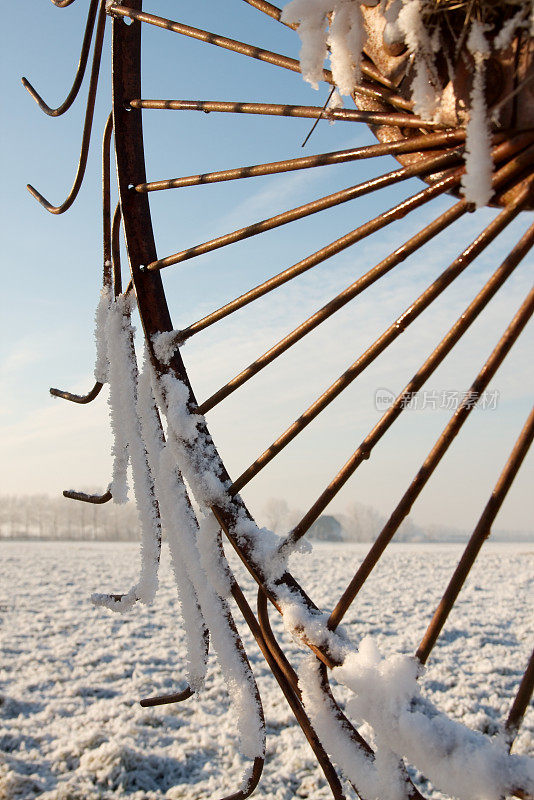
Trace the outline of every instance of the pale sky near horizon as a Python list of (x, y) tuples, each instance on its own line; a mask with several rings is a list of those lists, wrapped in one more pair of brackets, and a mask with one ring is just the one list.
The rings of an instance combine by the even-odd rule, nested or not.
[[(48, 386), (86, 392), (91, 387), (94, 355), (93, 318), (101, 277), (100, 141), (110, 102), (109, 30), (105, 43), (91, 150), (85, 182), (76, 204), (62, 216), (48, 215), (24, 189), (30, 181), (52, 202), (61, 203), (71, 187), (78, 157), (88, 76), (74, 107), (58, 120), (44, 116), (19, 81), (24, 74), (51, 105), (62, 101), (71, 85), (82, 36), (88, 0), (58, 10), (47, 0), (29, 0), (5, 6), (2, 33), (2, 226), (3, 254), (0, 419), (3, 463), (1, 493), (60, 493), (65, 488), (106, 487), (111, 469), (106, 393), (85, 408), (50, 398)], [(485, 209), (463, 219), (360, 296), (211, 413), (207, 421), (232, 477), (237, 477), (329, 384), (337, 378), (492, 219), (496, 212)], [(525, 213), (384, 354), (242, 493), (254, 512), (271, 496), (285, 498), (290, 506), (306, 510), (381, 416), (373, 404), (376, 390), (400, 391), (482, 286), (533, 218)], [(207, 396), (452, 203), (443, 198), (332, 259), (191, 340), (182, 351), (199, 401)], [(233, 115), (146, 111), (144, 117), (149, 181), (373, 143), (371, 133), (361, 125), (321, 122), (304, 151), (299, 146), (312, 124), (307, 120)], [(413, 180), (164, 271), (174, 326), (182, 327), (419, 190), (423, 185)], [(497, 409), (475, 410), (411, 512), (416, 523), (473, 528), (531, 408), (534, 326), (531, 321), (490, 386), (498, 395)], [(382, 159), (160, 193), (150, 196), (160, 257), (395, 168), (393, 159)], [(144, 97), (324, 104), (326, 86), (315, 93), (298, 75), (174, 34), (145, 26)], [(336, 512), (355, 502), (369, 504), (389, 516), (451, 415), (449, 410), (407, 410), (331, 505)], [(442, 398), (444, 391), (466, 391), (532, 284), (532, 251), (424, 388)], [(146, 0), (146, 10), (293, 56), (298, 54), (297, 36), (239, 0)], [(494, 527), (533, 531), (534, 455), (530, 452)]]

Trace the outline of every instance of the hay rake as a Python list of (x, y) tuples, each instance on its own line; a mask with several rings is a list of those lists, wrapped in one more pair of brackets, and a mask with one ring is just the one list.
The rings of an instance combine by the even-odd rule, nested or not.
[[(127, 595), (98, 595), (97, 602), (117, 610), (153, 597), (163, 527), (167, 531), (173, 561), (189, 612), (198, 665), (206, 662), (210, 635), (231, 683), (242, 683), (240, 700), (254, 723), (241, 731), (242, 748), (253, 764), (232, 800), (249, 797), (260, 780), (264, 755), (264, 730), (261, 700), (229, 607), (230, 596), (244, 617), (318, 761), (335, 798), (344, 796), (334, 761), (362, 799), (422, 798), (404, 766), (417, 733), (391, 718), (387, 749), (394, 757), (386, 767), (338, 706), (329, 686), (329, 670), (343, 666), (353, 654), (346, 636), (337, 630), (352, 603), (534, 312), (534, 289), (527, 294), (329, 616), (324, 616), (286, 567), (286, 559), (393, 424), (529, 252), (534, 242), (534, 225), (527, 230), (299, 522), (282, 541), (273, 542), (256, 525), (239, 492), (296, 437), (420, 316), (522, 212), (534, 209), (534, 110), (528, 103), (532, 65), (532, 39), (519, 33), (513, 41), (513, 67), (497, 63), (491, 104), (501, 109), (501, 122), (492, 133), (493, 204), (500, 212), (481, 232), (340, 377), (235, 479), (231, 478), (212, 439), (204, 416), (314, 329), (474, 208), (461, 194), (466, 133), (465, 125), (416, 116), (403, 79), (412, 64), (403, 48), (384, 41), (378, 8), (364, 8), (369, 37), (353, 109), (254, 102), (146, 99), (141, 90), (141, 31), (150, 25), (298, 73), (299, 60), (143, 11), (142, 0), (113, 1), (90, 0), (79, 66), (68, 97), (57, 109), (50, 108), (25, 78), (23, 83), (45, 114), (59, 116), (72, 105), (82, 85), (94, 33), (93, 56), (80, 159), (74, 183), (65, 201), (56, 207), (31, 185), (29, 191), (49, 213), (62, 214), (75, 202), (86, 168), (106, 22), (112, 25), (113, 106), (103, 134), (103, 299), (100, 306), (109, 339), (119, 342), (117, 353), (97, 365), (95, 386), (84, 396), (52, 388), (53, 395), (81, 404), (92, 402), (108, 380), (131, 427), (111, 412), (116, 438), (114, 480), (103, 496), (67, 491), (65, 496), (92, 504), (120, 500), (120, 476), (131, 459), (137, 500), (144, 522), (144, 567), (138, 583)], [(203, 401), (198, 403), (178, 348), (187, 340), (323, 262), (448, 193), (458, 200)], [(142, 111), (282, 116), (370, 125), (378, 143), (331, 152), (156, 181), (146, 180)], [(163, 283), (164, 269), (416, 177), (427, 183), (416, 193), (180, 330), (173, 329)], [(149, 199), (151, 193), (373, 159), (392, 154), (401, 164), (390, 172), (163, 257), (156, 252)], [(414, 656), (402, 662), (414, 681), (426, 663), (534, 437), (534, 410), (529, 416)], [(504, 724), (505, 749), (456, 725), (437, 743), (437, 758), (446, 761), (455, 750), (488, 752), (487, 769), (498, 769), (497, 792), (532, 798), (534, 777), (526, 759), (508, 754), (533, 692), (534, 660), (532, 656)], [(273, 605), (312, 654), (300, 676), (289, 663), (270, 626), (269, 604)], [(222, 530), (259, 587), (256, 615), (223, 558)], [(401, 714), (426, 720), (431, 740), (444, 718), (414, 691)], [(130, 319), (135, 295), (149, 356), (142, 375), (138, 374)], [(189, 686), (182, 692), (141, 701), (146, 706), (184, 701), (200, 688), (203, 676), (191, 670)], [(111, 145), (114, 138), (120, 202), (111, 214)], [(279, 8), (262, 0), (244, 1), (284, 25)], [(122, 286), (120, 248), (121, 224), (132, 278)], [(467, 96), (470, 82), (465, 77), (456, 84), (456, 102)], [(434, 761), (425, 757), (416, 766), (433, 780)], [(390, 691), (370, 676), (366, 691)], [(322, 80), (333, 85), (332, 72), (323, 69)], [(75, 0), (51, 0), (60, 9)], [(232, 643), (232, 655), (224, 657), (225, 641)], [(383, 735), (379, 718), (368, 720)], [(189, 497), (201, 508), (195, 515)]]

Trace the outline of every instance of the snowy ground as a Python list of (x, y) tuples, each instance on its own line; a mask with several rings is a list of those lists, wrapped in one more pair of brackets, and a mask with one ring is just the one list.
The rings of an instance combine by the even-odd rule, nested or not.
[[(124, 618), (93, 607), (88, 598), (93, 591), (128, 589), (136, 573), (137, 555), (135, 544), (0, 542), (0, 800), (118, 800), (170, 800), (221, 797), (237, 788), (244, 764), (235, 750), (234, 720), (219, 672), (212, 663), (204, 695), (177, 705), (142, 710), (138, 698), (183, 689), (182, 634), (166, 548), (163, 553), (162, 585), (154, 606), (138, 608)], [(506, 714), (532, 646), (532, 572), (534, 545), (488, 545), (480, 558), (430, 662), (423, 684), (425, 693), (445, 712), (471, 727), (494, 734)], [(372, 634), (384, 654), (414, 651), (461, 551), (457, 545), (393, 545), (369, 581), (346, 622), (354, 640)], [(308, 747), (249, 634), (242, 631), (262, 695), (267, 722), (268, 752), (264, 775), (255, 796), (269, 800), (287, 800), (294, 797), (325, 798), (330, 795)], [(317, 545), (312, 555), (300, 558), (291, 568), (318, 605), (327, 610), (344, 587), (367, 548), (363, 545)], [(534, 754), (534, 714), (530, 708), (514, 751)], [(285, 639), (273, 616), (274, 627), (296, 661), (300, 648)]]

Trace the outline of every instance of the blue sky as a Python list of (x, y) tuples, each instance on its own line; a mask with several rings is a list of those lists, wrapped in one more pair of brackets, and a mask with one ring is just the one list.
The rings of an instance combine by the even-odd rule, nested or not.
[[(60, 493), (63, 488), (105, 487), (110, 474), (110, 441), (105, 393), (91, 406), (79, 407), (48, 397), (49, 385), (85, 392), (92, 385), (93, 317), (101, 278), (100, 141), (110, 102), (109, 31), (105, 43), (92, 144), (85, 182), (76, 204), (64, 216), (49, 216), (28, 194), (24, 185), (30, 181), (50, 200), (59, 204), (70, 189), (79, 152), (87, 79), (75, 106), (60, 119), (45, 117), (19, 82), (25, 74), (50, 104), (62, 102), (74, 75), (88, 2), (81, 0), (62, 10), (43, 0), (6, 5), (2, 35), (2, 190), (3, 269), (0, 410), (4, 493)], [(482, 210), (463, 219), (332, 318), (211, 413), (208, 422), (231, 475), (236, 477), (371, 343), (450, 262), (496, 213)], [(377, 387), (400, 391), (531, 221), (524, 214), (427, 312), (242, 493), (256, 512), (270, 496), (284, 497), (291, 506), (306, 510), (380, 417), (373, 404)], [(191, 340), (182, 352), (199, 399), (203, 399), (451, 203), (444, 198), (334, 258)], [(310, 120), (147, 110), (144, 114), (148, 179), (154, 180), (338, 149), (373, 142), (370, 132), (359, 124), (321, 122), (304, 151), (299, 147), (310, 127)], [(414, 180), (166, 270), (164, 278), (175, 327), (182, 327), (357, 226), (421, 188)], [(498, 410), (475, 411), (411, 513), (417, 522), (473, 527), (529, 411), (531, 401), (533, 326), (529, 325), (491, 385), (500, 392)], [(395, 168), (391, 158), (165, 192), (150, 196), (160, 257)], [(144, 97), (322, 104), (328, 92), (324, 85), (316, 93), (295, 74), (205, 44), (145, 26)], [(443, 410), (406, 412), (331, 506), (338, 511), (354, 502), (371, 504), (386, 515), (393, 509), (451, 414)], [(425, 387), (435, 391), (467, 389), (530, 286), (534, 257), (531, 253)], [(147, 10), (296, 57), (297, 36), (239, 0), (153, 0)], [(530, 453), (495, 527), (532, 530), (534, 459)]]

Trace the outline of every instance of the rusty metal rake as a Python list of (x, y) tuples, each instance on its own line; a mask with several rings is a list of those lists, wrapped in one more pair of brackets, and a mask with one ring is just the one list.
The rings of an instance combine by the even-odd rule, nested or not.
[[(400, 81), (387, 76), (387, 62), (399, 57), (383, 51), (379, 69), (368, 54), (363, 60), (361, 84), (354, 90), (355, 110), (270, 103), (145, 99), (141, 89), (141, 33), (144, 26), (154, 26), (297, 73), (301, 67), (296, 59), (142, 11), (142, 0), (113, 1), (90, 0), (80, 61), (71, 91), (59, 108), (51, 109), (25, 78), (24, 85), (44, 112), (55, 117), (69, 109), (81, 88), (95, 28), (92, 65), (79, 165), (72, 189), (63, 203), (54, 206), (30, 185), (29, 191), (49, 213), (62, 214), (73, 204), (82, 183), (87, 160), (106, 22), (112, 25), (113, 107), (103, 134), (103, 285), (129, 319), (128, 298), (136, 297), (154, 379), (153, 442), (158, 454), (171, 444), (186, 478), (174, 468), (172, 482), (192, 531), (191, 545), (194, 549), (197, 523), (188, 499), (191, 491), (210, 511), (258, 586), (257, 615), (253, 612), (236, 580), (230, 574), (228, 590), (243, 616), (319, 762), (335, 798), (343, 798), (342, 784), (330, 759), (331, 748), (316, 731), (306, 698), (309, 693), (285, 656), (270, 626), (269, 603), (282, 614), (296, 604), (304, 615), (292, 628), (314, 655), (322, 700), (364, 772), (376, 760), (373, 752), (337, 704), (330, 690), (328, 671), (344, 663), (346, 641), (336, 630), (365, 582), (534, 312), (534, 289), (528, 293), (386, 523), (318, 634), (312, 623), (323, 619), (313, 601), (284, 566), (284, 557), (292, 551), (393, 424), (529, 252), (534, 242), (534, 224), (527, 230), (427, 358), (299, 522), (270, 555), (281, 567), (271, 573), (257, 541), (261, 536), (239, 492), (354, 381), (426, 309), (452, 284), (520, 213), (534, 208), (534, 115), (524, 112), (520, 126), (515, 122), (522, 98), (521, 87), (504, 98), (510, 124), (494, 130), (492, 143), (494, 203), (501, 210), (473, 241), (409, 306), (260, 456), (232, 480), (210, 435), (204, 415), (361, 293), (474, 208), (459, 196), (466, 129), (417, 118)], [(457, 202), (415, 233), (202, 402), (197, 401), (178, 348), (183, 342), (307, 271), (446, 193), (458, 196)], [(366, 123), (377, 136), (378, 144), (150, 182), (146, 177), (142, 121), (142, 110), (277, 116), (335, 120), (349, 124)], [(163, 269), (415, 177), (427, 182), (416, 193), (180, 330), (173, 329), (163, 284)], [(157, 254), (148, 199), (155, 192), (315, 168), (384, 156), (396, 156), (401, 166), (385, 174), (163, 257)], [(425, 665), (534, 437), (534, 410), (528, 417), (415, 654), (414, 664)], [(532, 656), (504, 724), (509, 749), (524, 715), (534, 687), (534, 660)], [(150, 446), (146, 445), (143, 458), (151, 506), (155, 519), (154, 560), (159, 560), (161, 516), (167, 512), (157, 490)], [(184, 388), (183, 411), (194, 420), (195, 436), (189, 438), (173, 425), (170, 410), (174, 381)], [(243, 674), (254, 680), (226, 598), (221, 598), (219, 607)], [(231, 800), (248, 797), (257, 786), (262, 771), (263, 753), (255, 752), (251, 772)], [(102, 376), (85, 396), (51, 388), (54, 395), (83, 405), (97, 398), (106, 377)], [(218, 483), (216, 492), (195, 491), (195, 473), (206, 469), (204, 451), (208, 450), (210, 477)], [(520, 771), (507, 782), (505, 791), (523, 798), (532, 797), (531, 786)], [(120, 201), (111, 214), (111, 146), (114, 137)], [(140, 701), (146, 706), (184, 701), (194, 693), (195, 685), (179, 693)], [(398, 767), (402, 797), (422, 798), (402, 765)], [(123, 291), (120, 258), (121, 224), (132, 278)], [(100, 496), (68, 491), (65, 496), (90, 503), (104, 503), (112, 499), (113, 488)], [(264, 0), (244, 0), (259, 11), (280, 22), (280, 9)], [(362, 798), (372, 800), (364, 780), (351, 776), (351, 783)], [(199, 630), (205, 657), (209, 646), (209, 624)], [(124, 595), (108, 595), (106, 603), (123, 603)], [(74, 0), (51, 0), (58, 8), (70, 5)], [(262, 723), (260, 693), (252, 685)], [(199, 584), (195, 584), (199, 609), (203, 604)], [(165, 433), (160, 410), (170, 418)], [(323, 79), (332, 84), (332, 74), (324, 69)]]

